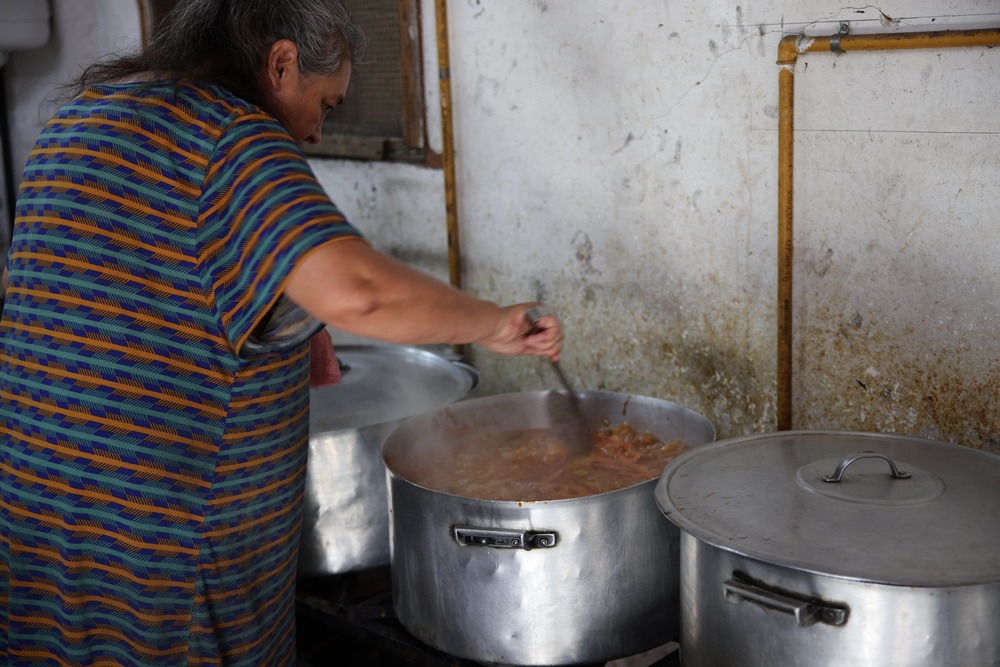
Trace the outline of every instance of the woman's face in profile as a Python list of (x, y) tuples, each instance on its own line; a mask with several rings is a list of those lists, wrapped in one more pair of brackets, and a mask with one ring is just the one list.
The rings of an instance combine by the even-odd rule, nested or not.
[(323, 122), (329, 112), (344, 102), (351, 75), (352, 67), (350, 60), (345, 59), (337, 73), (301, 75), (295, 60), (271, 74), (270, 112), (282, 123), (296, 143), (306, 142), (315, 144), (320, 141)]

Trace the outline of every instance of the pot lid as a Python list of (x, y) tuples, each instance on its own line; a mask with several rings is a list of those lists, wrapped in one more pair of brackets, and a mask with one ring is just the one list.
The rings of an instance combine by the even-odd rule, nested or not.
[(912, 586), (950, 586), (1000, 582), (1000, 456), (964, 446), (911, 437), (844, 431), (790, 431), (723, 440), (690, 450), (667, 465), (655, 489), (656, 502), (667, 518), (682, 530), (710, 544), (747, 557), (810, 572), (877, 583)]
[(400, 420), (450, 404), (466, 396), (478, 384), (478, 372), (470, 366), (424, 349), (386, 344), (372, 345), (337, 345), (334, 352), (341, 363), (342, 380), (335, 385), (311, 389), (310, 433), (315, 434), (372, 426)]

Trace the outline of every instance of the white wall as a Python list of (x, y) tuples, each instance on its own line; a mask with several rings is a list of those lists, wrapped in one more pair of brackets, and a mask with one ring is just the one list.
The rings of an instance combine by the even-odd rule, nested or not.
[(51, 40), (44, 48), (11, 52), (5, 78), (11, 125), (11, 148), (14, 164), (23, 167), (38, 132), (55, 109), (59, 86), (67, 83), (80, 74), (85, 66), (107, 53), (126, 48), (140, 41), (139, 11), (137, 2), (122, 0), (51, 0), (53, 16)]
[[(723, 0), (627, 3), (602, 0), (474, 0), (448, 3), (463, 283), (472, 292), (504, 302), (542, 297), (565, 318), (569, 336), (562, 366), (579, 388), (633, 392), (675, 400), (710, 417), (722, 437), (775, 428), (777, 181), (777, 45), (784, 34), (830, 35), (845, 21), (853, 33), (999, 27), (1000, 7), (995, 0), (893, 2), (855, 8), (786, 0), (742, 4)], [(796, 67), (794, 428), (862, 428), (920, 434), (1000, 452), (1000, 402), (989, 382), (997, 376), (998, 234), (992, 229), (1000, 185), (1000, 49), (979, 49), (803, 55)], [(348, 216), (380, 247), (445, 279), (447, 275), (443, 176), (437, 170), (408, 166), (314, 160), (320, 179)], [(56, 46), (37, 54), (14, 54), (8, 77), (22, 158), (38, 128), (37, 95), (74, 68), (77, 60), (138, 36), (138, 18), (125, 0), (56, 0)], [(479, 394), (557, 386), (554, 377), (541, 360), (503, 358), (470, 348), (483, 379)], [(425, 56), (435, 81), (432, 2), (425, 0)]]

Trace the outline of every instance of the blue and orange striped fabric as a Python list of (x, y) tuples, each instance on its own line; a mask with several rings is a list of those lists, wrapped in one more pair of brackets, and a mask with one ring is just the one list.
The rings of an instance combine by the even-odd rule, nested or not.
[(0, 329), (0, 619), (0, 654), (13, 664), (102, 665), (289, 665), (294, 663), (294, 582), (308, 437), (308, 344), (245, 359), (244, 343), (276, 302), (296, 260), (322, 244), (358, 236), (320, 187), (298, 147), (272, 117), (217, 87), (171, 82), (94, 86), (66, 106), (45, 126), (21, 179), (9, 264), (10, 278)]

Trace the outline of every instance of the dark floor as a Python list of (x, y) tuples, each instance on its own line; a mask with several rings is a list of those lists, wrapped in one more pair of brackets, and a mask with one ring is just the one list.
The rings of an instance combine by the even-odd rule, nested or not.
[[(483, 667), (480, 663), (445, 654), (417, 640), (400, 623), (393, 612), (388, 568), (350, 574), (299, 580), (297, 594), (297, 626), (299, 667), (325, 667), (332, 664), (355, 666), (398, 667)], [(596, 665), (582, 665), (577, 667), (681, 667), (675, 644), (641, 655)]]

